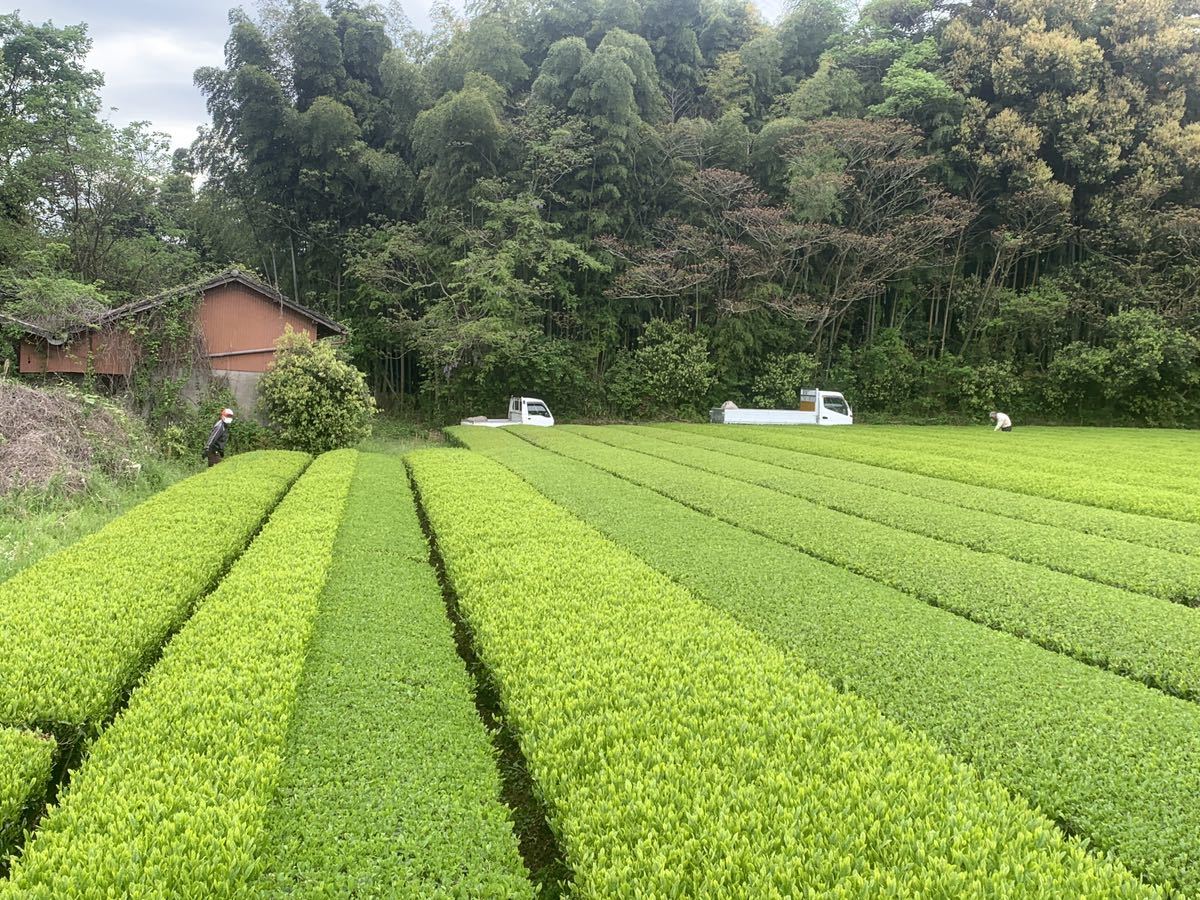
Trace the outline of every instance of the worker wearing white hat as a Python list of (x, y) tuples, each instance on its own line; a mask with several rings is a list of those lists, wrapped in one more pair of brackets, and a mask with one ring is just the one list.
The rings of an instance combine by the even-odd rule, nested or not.
[(221, 411), (220, 417), (215, 424), (205, 445), (203, 454), (210, 467), (222, 461), (224, 456), (229, 434), (229, 427), (233, 420), (233, 410), (224, 407)]
[(1002, 412), (994, 411), (990, 413), (990, 419), (996, 423), (994, 431), (1012, 432), (1012, 422), (1010, 417)]

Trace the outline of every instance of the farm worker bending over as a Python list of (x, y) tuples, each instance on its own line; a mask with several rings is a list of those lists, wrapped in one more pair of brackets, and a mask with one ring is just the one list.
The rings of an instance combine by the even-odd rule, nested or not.
[(1012, 429), (1012, 423), (1010, 417), (1006, 414), (1002, 412), (994, 412), (990, 412), (990, 417), (996, 424), (994, 431), (1010, 432)]
[(228, 440), (229, 428), (233, 420), (233, 410), (226, 408), (221, 411), (220, 417), (214, 426), (204, 448), (204, 454), (210, 467), (218, 463), (223, 459), (226, 446)]

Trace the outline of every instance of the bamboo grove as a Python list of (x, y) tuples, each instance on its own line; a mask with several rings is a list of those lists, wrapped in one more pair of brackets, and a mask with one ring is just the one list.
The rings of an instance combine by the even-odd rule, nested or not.
[[(83, 69), (86, 33), (4, 18), (5, 67), (25, 66), (9, 91), (0, 262), (15, 303), (64, 303), (62, 279), (99, 287), (89, 302), (113, 302), (194, 269), (236, 261), (255, 268), (289, 294), (353, 325), (352, 352), (382, 398), (450, 417), (514, 391), (535, 390), (564, 414), (642, 416), (684, 413), (724, 399), (786, 405), (811, 381), (847, 391), (861, 411), (914, 416), (973, 416), (997, 404), (1039, 420), (1184, 424), (1200, 418), (1196, 300), (1200, 265), (1200, 29), (1194, 4), (1180, 0), (871, 0), (854, 8), (838, 0), (799, 0), (772, 23), (742, 0), (495, 0), (435, 9), (432, 31), (416, 31), (388, 9), (350, 0), (296, 1), (231, 12), (225, 64), (195, 72), (212, 120), (189, 149), (133, 152), (152, 137), (44, 115), (48, 97), (95, 98), (97, 76)], [(50, 177), (45, 128), (91, 133), (102, 180)], [(73, 172), (88, 161), (57, 160)]]

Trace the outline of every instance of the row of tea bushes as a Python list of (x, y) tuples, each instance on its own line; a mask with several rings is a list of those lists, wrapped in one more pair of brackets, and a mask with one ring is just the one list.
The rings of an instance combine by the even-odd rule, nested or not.
[[(336, 451), (316, 459), (279, 505), (258, 537), (170, 643), (121, 713), (96, 741), (56, 807), (52, 808), (0, 887), (0, 898), (144, 897), (241, 897), (260, 870), (259, 849), (269, 800), (275, 788), (283, 746), (310, 635), (357, 456), (355, 451)], [(218, 493), (203, 509), (225, 502)]]
[(455, 429), (452, 436), (508, 466), (534, 487), (709, 603), (804, 661), (824, 677), (875, 702), (889, 718), (927, 734), (1097, 846), (1113, 852), (1147, 879), (1179, 887), (1186, 896), (1200, 895), (1200, 747), (1200, 708), (928, 605), (912, 597), (686, 507), (644, 487), (491, 429)]
[[(855, 482), (1027, 522), (1041, 524), (1183, 554), (1200, 552), (1200, 524), (1162, 519), (942, 479), (850, 460), (798, 451), (792, 437), (778, 430), (679, 425), (639, 429), (662, 439), (671, 440), (810, 473)], [(1135, 557), (1140, 550), (1134, 546), (1127, 551)]]
[(1200, 558), (1149, 548), (1132, 548), (1124, 542), (962, 508), (937, 500), (910, 496), (899, 491), (837, 478), (822, 467), (807, 472), (719, 452), (710, 448), (657, 439), (656, 435), (616, 428), (577, 430), (602, 442), (674, 461), (685, 465), (766, 487), (868, 520), (984, 552), (990, 552), (1120, 588), (1188, 604), (1200, 599)]
[(575, 876), (573, 892), (580, 897), (771, 897), (830, 891), (842, 895), (981, 896), (1132, 896), (1154, 894), (1115, 863), (1098, 859), (1004, 789), (882, 718), (873, 705), (837, 691), (778, 650), (710, 608), (554, 505), (502, 466), (472, 454), (442, 451), (413, 454), (411, 470), (478, 649), (492, 674)]
[[(1103, 470), (1082, 468), (1073, 474), (1050, 471), (1022, 460), (1015, 451), (1006, 459), (975, 460), (941, 456), (899, 439), (863, 438), (862, 432), (870, 429), (851, 428), (839, 434), (830, 434), (836, 429), (809, 429), (799, 428), (777, 435), (788, 448), (921, 474), (941, 479), (985, 486), (1019, 493), (1191, 523), (1200, 523), (1200, 510), (1190, 493), (1102, 480)], [(730, 426), (738, 428), (762, 430), (755, 426)]]
[(991, 627), (997, 628), (1092, 664), (1099, 665), (1184, 698), (1200, 698), (1200, 658), (1193, 650), (1200, 645), (1200, 615), (1185, 606), (1095, 583), (989, 553), (983, 553), (869, 521), (755, 485), (601, 443), (561, 429), (527, 429), (521, 435), (536, 444), (605, 469), (686, 504)]
[(0, 871), (5, 867), (4, 860), (19, 840), (28, 814), (44, 800), (51, 779), (56, 747), (52, 738), (37, 733), (0, 727)]
[(518, 898), (533, 896), (500, 793), (498, 771), (490, 742), (473, 705), (470, 680), (456, 651), (451, 627), (401, 459), (363, 454), (351, 488), (288, 737), (279, 788), (269, 815), (263, 895), (314, 897), (431, 897)]
[(307, 454), (275, 451), (245, 454), (174, 485), (70, 547), (36, 563), (0, 585), (0, 724), (29, 726), (53, 733), (62, 741), (94, 736), (157, 654), (165, 639), (187, 619), (199, 598), (212, 589), (231, 562), (239, 555), (267, 515), (309, 463)]

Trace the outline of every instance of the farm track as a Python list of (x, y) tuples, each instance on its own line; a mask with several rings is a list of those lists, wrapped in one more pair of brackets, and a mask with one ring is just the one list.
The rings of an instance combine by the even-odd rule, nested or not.
[(1200, 645), (1200, 614), (1180, 605), (1111, 588), (990, 553), (983, 553), (879, 524), (764, 488), (608, 445), (565, 431), (523, 429), (520, 436), (532, 443), (597, 466), (699, 510), (905, 592), (975, 621), (1186, 698), (1200, 698), (1200, 661), (1193, 649)]
[(1194, 887), (1200, 879), (1200, 811), (1187, 799), (1200, 789), (1200, 708), (969, 621), (693, 509), (610, 473), (518, 440), (515, 435), (464, 429), (455, 436), (469, 447), (502, 463), (544, 494), (705, 601), (798, 658), (828, 680), (874, 701), (889, 718), (933, 737), (940, 745), (1044, 809), (1071, 833), (1085, 835), (1099, 848), (1113, 851), (1146, 878)]

